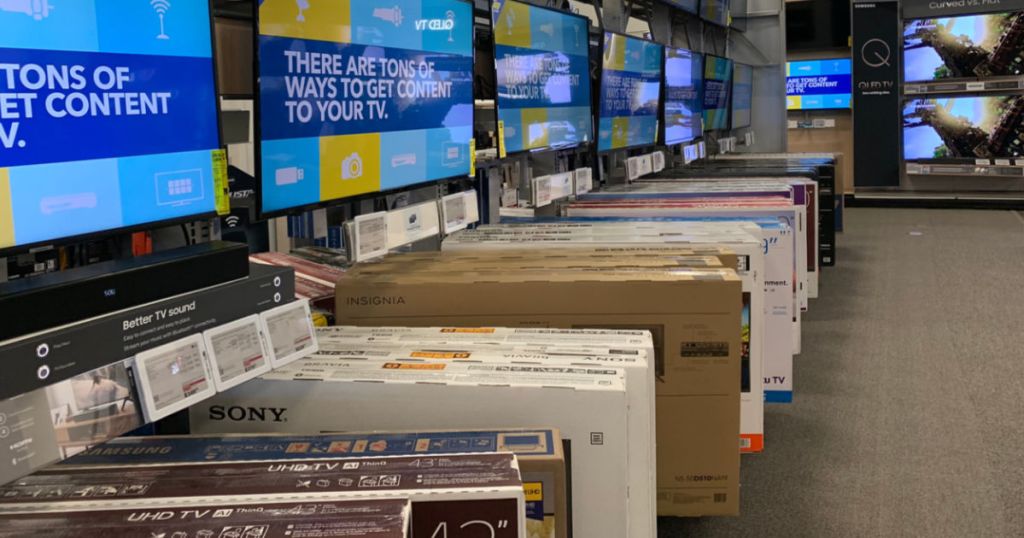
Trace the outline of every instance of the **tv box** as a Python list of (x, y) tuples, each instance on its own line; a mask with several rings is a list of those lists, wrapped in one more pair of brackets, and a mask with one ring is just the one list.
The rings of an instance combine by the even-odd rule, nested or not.
[(137, 257), (109, 261), (61, 272), (0, 284), (0, 342), (22, 336), (99, 316), (120, 310), (249, 276), (248, 246), (244, 244), (214, 241)]

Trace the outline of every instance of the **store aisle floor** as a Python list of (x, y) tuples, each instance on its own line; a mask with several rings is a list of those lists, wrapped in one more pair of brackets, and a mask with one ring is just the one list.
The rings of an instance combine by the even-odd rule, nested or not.
[(879, 209), (848, 209), (847, 230), (839, 240), (838, 267), (823, 271), (822, 294), (804, 320), (804, 352), (795, 359), (796, 400), (791, 406), (769, 406), (766, 415), (766, 453), (743, 457), (741, 517), (659, 521), (660, 537), (695, 536), (1017, 536), (1024, 533), (1024, 307), (1024, 219), (1016, 212)]

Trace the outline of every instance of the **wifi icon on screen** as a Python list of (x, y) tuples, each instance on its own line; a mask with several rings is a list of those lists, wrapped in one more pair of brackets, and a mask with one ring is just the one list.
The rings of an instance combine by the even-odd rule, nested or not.
[(225, 223), (228, 227), (232, 228), (238, 226), (241, 222), (241, 218), (236, 215), (230, 215), (225, 218)]
[(171, 38), (166, 34), (164, 24), (164, 17), (171, 7), (171, 2), (168, 0), (150, 0), (151, 6), (159, 18), (160, 28), (160, 33), (155, 38), (166, 40)]

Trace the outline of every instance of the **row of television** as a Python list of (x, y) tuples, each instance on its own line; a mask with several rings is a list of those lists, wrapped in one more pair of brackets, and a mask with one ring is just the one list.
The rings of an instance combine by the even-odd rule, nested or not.
[[(171, 5), (143, 2), (116, 8), (104, 0), (82, 0), (60, 9), (0, 9), (0, 254), (107, 231), (137, 229), (212, 215), (216, 209), (215, 176), (221, 146), (209, 0), (178, 0)], [(261, 214), (267, 216), (471, 173), (474, 129), (474, 12), (467, 0), (327, 0), (305, 3), (288, 0), (263, 0), (258, 4), (256, 126), (257, 187)], [(599, 151), (692, 141), (707, 131), (750, 125), (753, 68), (624, 35), (605, 33), (599, 90), (591, 92), (589, 21), (581, 16), (511, 0), (494, 2), (493, 23), (498, 114), (509, 153), (594, 143)]]

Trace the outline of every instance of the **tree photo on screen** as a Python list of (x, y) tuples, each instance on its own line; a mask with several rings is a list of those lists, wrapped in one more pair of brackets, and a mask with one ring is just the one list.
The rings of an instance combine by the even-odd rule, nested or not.
[(1024, 12), (1005, 13), (922, 19), (907, 21), (904, 27), (904, 78), (908, 82), (966, 78), (981, 78), (1024, 74)]
[(1024, 155), (1024, 96), (1008, 96), (964, 97), (909, 100), (905, 105), (903, 111), (904, 155), (905, 159), (949, 159), (1010, 158)]

